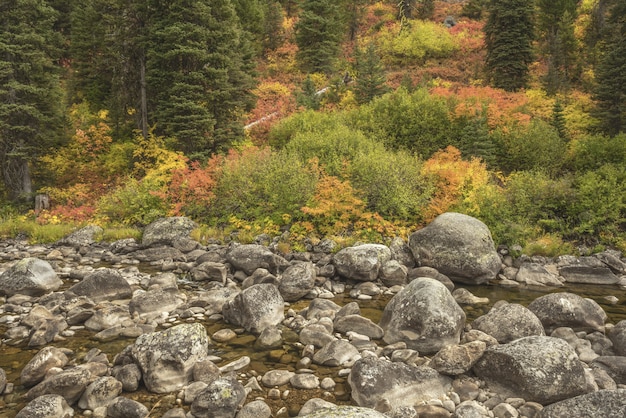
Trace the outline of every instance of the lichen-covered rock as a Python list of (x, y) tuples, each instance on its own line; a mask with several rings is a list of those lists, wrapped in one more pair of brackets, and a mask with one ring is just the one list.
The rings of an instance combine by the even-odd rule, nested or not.
[(315, 266), (310, 262), (296, 262), (288, 267), (283, 273), (278, 284), (278, 289), (284, 300), (288, 302), (295, 302), (308, 294), (315, 287), (315, 276), (316, 278)]
[(488, 348), (473, 368), (476, 375), (487, 381), (491, 389), (506, 396), (520, 397), (526, 400), (546, 404), (558, 401), (582, 394), (587, 391), (584, 367), (573, 349), (567, 342), (561, 339), (543, 336), (532, 336), (522, 338), (509, 343)]
[(196, 266), (190, 271), (190, 275), (194, 281), (214, 281), (225, 285), (227, 277), (228, 271), (226, 267), (223, 263), (214, 262), (210, 261), (206, 261)]
[(405, 342), (408, 348), (414, 349), (421, 353), (430, 354), (434, 353), (446, 345), (459, 343), (461, 332), (465, 324), (465, 313), (453, 298), (449, 290), (440, 282), (434, 279), (426, 278), (419, 278), (411, 282), (391, 299), (385, 308), (379, 324), (385, 333), (383, 339), (388, 344), (399, 342)]
[(218, 378), (212, 382), (200, 393), (195, 398), (191, 405), (190, 411), (195, 418), (234, 418), (240, 405), (245, 401), (246, 395), (244, 387), (232, 376), (227, 376)]
[(432, 223), (410, 235), (409, 244), (415, 258), (420, 265), (432, 267), (456, 282), (471, 284), (480, 284), (495, 278), (501, 267), (501, 261), (496, 251), (490, 231), (484, 223), (475, 218), (462, 214), (449, 212), (438, 216)]
[(69, 418), (74, 416), (74, 410), (69, 406), (67, 402), (61, 395), (49, 394), (47, 395), (43, 395), (32, 400), (22, 409), (18, 412), (15, 418)]
[(48, 370), (54, 367), (62, 368), (68, 364), (69, 360), (65, 353), (59, 348), (49, 346), (41, 349), (24, 367), (20, 375), (20, 383), (26, 387), (31, 387), (42, 381)]
[(626, 385), (626, 357), (620, 356), (599, 356), (592, 361), (591, 364), (592, 369), (598, 369), (603, 370), (618, 384)]
[(138, 337), (131, 349), (131, 354), (142, 373), (144, 384), (149, 391), (157, 393), (165, 393), (179, 390), (191, 381), (193, 373), (193, 367), (195, 363), (204, 359), (208, 356), (209, 337), (204, 326), (199, 323), (178, 325), (163, 331), (144, 334)]
[(184, 239), (188, 239), (190, 232), (198, 226), (191, 219), (184, 217), (169, 217), (167, 218), (161, 218), (153, 222), (144, 228), (142, 236), (142, 244), (146, 246), (167, 245), (172, 246), (177, 240)]
[(568, 292), (560, 292), (545, 295), (536, 299), (528, 305), (528, 309), (530, 310), (538, 317), (548, 334), (558, 327), (569, 327), (576, 331), (597, 331), (604, 332), (604, 326), (607, 316), (603, 309), (594, 301)]
[(622, 320), (615, 325), (608, 333), (608, 336), (613, 344), (613, 346), (615, 353), (621, 356), (626, 356), (626, 320)]
[(394, 362), (374, 357), (365, 357), (355, 362), (347, 381), (351, 388), (352, 397), (359, 406), (373, 408), (382, 402), (387, 402), (395, 407), (406, 406), (412, 406), (424, 401), (437, 398), (441, 398), (451, 389), (451, 379), (441, 375), (432, 368), (423, 366), (417, 367), (401, 362)]
[(79, 367), (74, 367), (49, 376), (29, 390), (26, 394), (26, 400), (32, 400), (43, 395), (51, 394), (60, 395), (66, 400), (69, 405), (73, 405), (80, 397), (90, 382), (91, 374), (87, 369)]
[(242, 245), (233, 245), (228, 251), (226, 255), (227, 260), (235, 269), (243, 271), (250, 276), (256, 269), (263, 268), (275, 275), (279, 273), (285, 268), (289, 266), (289, 262), (282, 257), (273, 253), (266, 247), (256, 244), (246, 244)]
[(486, 344), (481, 341), (473, 341), (468, 343), (459, 345), (448, 345), (437, 352), (432, 358), (428, 365), (440, 373), (447, 375), (459, 375), (465, 373), (470, 370), (473, 366), (482, 356), (486, 349)]
[(335, 407), (318, 409), (311, 413), (304, 415), (298, 415), (302, 418), (386, 418), (385, 415), (373, 409), (353, 406), (337, 406)]
[(342, 366), (352, 362), (359, 357), (359, 352), (354, 346), (347, 341), (343, 340), (334, 340), (325, 345), (318, 351), (317, 351), (313, 357), (313, 362), (317, 364), (334, 367), (338, 366)]
[(121, 396), (114, 399), (108, 406), (106, 410), (106, 418), (147, 418), (150, 412), (146, 406), (136, 401)]
[(47, 293), (58, 290), (63, 283), (58, 277), (51, 265), (46, 261), (37, 258), (29, 257), (19, 261), (10, 268), (0, 275), (0, 295), (12, 296), (16, 294), (21, 294), (31, 296), (41, 296)]
[(245, 289), (231, 300), (224, 304), (222, 312), (225, 320), (230, 323), (245, 328), (247, 331), (259, 335), (265, 328), (280, 324), (284, 318), (284, 301), (276, 286), (272, 284), (258, 284)]
[(364, 244), (359, 246), (345, 248), (336, 253), (333, 259), (333, 263), (335, 266), (338, 274), (346, 278), (361, 281), (373, 281), (378, 278), (379, 272), (383, 265), (391, 259), (391, 251), (387, 246), (380, 244)]
[(545, 335), (545, 331), (541, 322), (534, 313), (522, 305), (505, 303), (493, 307), (487, 314), (479, 317), (472, 322), (472, 328), (479, 330), (495, 338), (501, 344), (509, 342), (523, 337), (535, 335)]
[(129, 299), (132, 297), (132, 290), (129, 284), (121, 275), (118, 270), (107, 268), (103, 268), (88, 274), (83, 280), (69, 288), (66, 292), (67, 295), (85, 296), (96, 302)]
[(59, 240), (58, 244), (62, 245), (66, 245), (74, 247), (78, 247), (87, 246), (96, 242), (96, 238), (103, 233), (103, 229), (99, 226), (95, 225), (88, 225), (78, 230), (73, 232), (67, 236)]
[(579, 283), (605, 285), (615, 284), (619, 281), (619, 277), (613, 273), (609, 266), (596, 257), (584, 257), (562, 256), (557, 259), (559, 274), (569, 283)]
[(608, 418), (621, 418), (626, 417), (626, 389), (619, 389), (615, 390), (601, 390), (578, 396), (558, 402), (554, 403), (543, 408), (539, 414), (539, 418), (593, 418), (597, 417)]
[(79, 400), (78, 405), (79, 408), (84, 410), (86, 409), (93, 410), (97, 408), (106, 406), (122, 392), (122, 383), (113, 377), (107, 376), (103, 376), (98, 378), (88, 386)]
[(518, 282), (534, 286), (546, 286), (561, 287), (563, 285), (556, 275), (547, 270), (544, 266), (538, 263), (528, 262), (523, 262), (519, 268), (514, 279)]
[(129, 304), (129, 311), (131, 315), (147, 316), (154, 315), (159, 315), (163, 313), (169, 313), (181, 306), (184, 302), (175, 292), (165, 291), (159, 288), (143, 292), (139, 292), (135, 294)]
[(334, 329), (345, 334), (351, 331), (367, 336), (373, 339), (380, 339), (384, 336), (384, 332), (382, 328), (369, 319), (357, 314), (351, 314), (336, 318), (334, 321)]

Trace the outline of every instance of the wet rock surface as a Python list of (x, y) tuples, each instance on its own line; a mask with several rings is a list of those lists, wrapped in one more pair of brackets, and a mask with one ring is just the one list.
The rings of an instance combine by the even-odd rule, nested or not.
[[(572, 282), (571, 274), (602, 274), (608, 269), (622, 281), (625, 263), (621, 255), (608, 251), (586, 259), (571, 257), (511, 260), (498, 256), (502, 269), (497, 277), (487, 279), (479, 269), (460, 279), (455, 270), (425, 266), (422, 252), (416, 260), (409, 244), (397, 238), (389, 245), (361, 245), (332, 255), (337, 246), (327, 239), (309, 248), (306, 253), (278, 254), (271, 238), (264, 240), (269, 245), (212, 244), (204, 246), (188, 238), (193, 224), (182, 218), (162, 220), (143, 241), (97, 242), (98, 230), (50, 245), (32, 246), (20, 241), (0, 242), (0, 275), (7, 280), (9, 270), (32, 274), (22, 263), (41, 266), (52, 282), (40, 287), (41, 279), (27, 278), (28, 286), (23, 285), (24, 274), (8, 284), (0, 302), (0, 406), (8, 416), (37, 417), (267, 417), (309, 416), (314, 417), (565, 417), (566, 411), (582, 411), (579, 416), (622, 416), (626, 375), (624, 323), (612, 324), (601, 305), (565, 290), (550, 294), (536, 293), (531, 304), (511, 300), (493, 304), (503, 285), (555, 290)], [(455, 289), (448, 276), (458, 283), (476, 281), (487, 288)], [(608, 297), (616, 285), (598, 285)], [(465, 251), (465, 266), (477, 254)], [(482, 226), (470, 230), (481, 237)], [(539, 283), (537, 273), (551, 279)], [(448, 233), (457, 234), (453, 221)]]

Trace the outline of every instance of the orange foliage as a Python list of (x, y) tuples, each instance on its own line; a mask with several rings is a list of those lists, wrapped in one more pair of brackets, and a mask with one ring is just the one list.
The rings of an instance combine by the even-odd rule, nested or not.
[(195, 161), (189, 166), (182, 169), (177, 169), (173, 171), (171, 181), (166, 192), (166, 197), (171, 205), (172, 215), (176, 216), (193, 215), (194, 208), (207, 207), (214, 197), (213, 190), (215, 187), (223, 158), (218, 156), (213, 156), (207, 163), (205, 167), (202, 167), (199, 162)]
[(465, 56), (469, 53), (472, 53), (481, 50), (484, 46), (484, 34), (483, 30), (484, 24), (483, 22), (467, 19), (462, 19), (448, 31), (459, 41), (459, 56), (461, 57)]
[(272, 80), (266, 80), (261, 82), (253, 92), (257, 98), (257, 102), (255, 107), (248, 116), (248, 124), (254, 124), (249, 130), (254, 143), (258, 145), (267, 143), (267, 136), (272, 125), (281, 118), (294, 112), (296, 108), (296, 100), (292, 93), (295, 89), (293, 84), (286, 85), (280, 82)]
[(488, 183), (489, 175), (485, 164), (478, 159), (473, 158), (469, 161), (462, 160), (460, 151), (451, 145), (444, 150), (440, 150), (424, 163), (422, 170), (423, 175), (431, 178), (435, 185), (435, 193), (429, 204), (424, 215), (426, 222), (430, 221), (440, 214), (445, 212), (456, 206), (460, 206), (466, 199), (472, 203), (476, 201), (475, 194)]

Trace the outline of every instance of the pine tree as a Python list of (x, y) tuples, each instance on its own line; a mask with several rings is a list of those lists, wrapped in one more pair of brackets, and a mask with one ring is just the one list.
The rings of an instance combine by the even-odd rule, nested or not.
[(556, 100), (552, 110), (552, 119), (551, 123), (558, 133), (559, 137), (563, 139), (567, 139), (567, 133), (563, 107), (560, 100)]
[(270, 0), (267, 4), (265, 14), (266, 18), (265, 23), (263, 43), (264, 48), (270, 50), (275, 50), (283, 41), (283, 30), (282, 26), (283, 20), (283, 10), (279, 2), (275, 0)]
[(604, 132), (612, 136), (624, 131), (626, 124), (626, 2), (616, 1), (609, 13), (604, 38), (604, 44), (601, 50), (600, 60), (596, 73), (596, 80), (595, 97), (597, 101), (597, 115), (601, 121), (601, 127)]
[(243, 135), (242, 116), (252, 107), (253, 67), (253, 52), (245, 33), (241, 29), (234, 7), (229, 0), (182, 1), (174, 3), (156, 1), (149, 29), (149, 44), (147, 54), (147, 78), (149, 102), (157, 128), (157, 133), (177, 139), (178, 149), (193, 158), (201, 158), (225, 149), (236, 139)]
[(42, 0), (4, 0), (0, 5), (0, 162), (4, 186), (12, 200), (27, 199), (33, 191), (31, 175), (31, 165), (35, 163), (38, 157), (59, 143), (63, 123), (62, 110), (62, 99), (59, 78), (60, 70), (54, 59), (60, 57), (59, 46), (61, 39), (53, 29), (58, 14)]
[(533, 39), (533, 6), (531, 0), (490, 0), (488, 6), (489, 16), (484, 28), (487, 53), (485, 65), (487, 74), (491, 82), (495, 87), (510, 91), (515, 91), (525, 86), (528, 77), (529, 65), (533, 59), (532, 45)]
[(390, 89), (385, 85), (386, 81), (385, 69), (376, 51), (374, 44), (369, 44), (365, 51), (357, 48), (355, 65), (356, 73), (356, 79), (354, 89), (356, 99), (359, 104), (367, 103), (375, 97), (383, 94)]
[(311, 110), (318, 110), (321, 105), (321, 95), (318, 91), (313, 81), (308, 75), (302, 84), (301, 91), (297, 95), (297, 104)]
[(333, 0), (304, 0), (301, 6), (302, 10), (296, 28), (296, 43), (299, 48), (296, 57), (299, 64), (303, 70), (309, 73), (322, 73), (329, 74), (333, 72), (339, 51), (343, 33), (343, 24), (341, 20), (341, 11), (337, 2)]

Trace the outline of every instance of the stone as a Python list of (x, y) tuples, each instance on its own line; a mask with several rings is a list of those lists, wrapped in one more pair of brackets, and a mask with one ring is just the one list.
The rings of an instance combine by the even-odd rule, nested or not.
[(318, 409), (311, 413), (304, 415), (299, 415), (300, 418), (387, 418), (385, 415), (373, 409), (353, 406), (334, 406), (336, 407)]
[(556, 275), (550, 272), (542, 265), (538, 263), (528, 262), (524, 262), (520, 266), (515, 277), (515, 281), (535, 286), (544, 286), (561, 287), (563, 285)]
[(603, 309), (594, 301), (568, 292), (561, 292), (544, 295), (536, 299), (528, 305), (528, 309), (532, 311), (539, 319), (544, 327), (546, 333), (550, 333), (555, 329), (559, 327), (569, 327), (576, 331), (597, 331), (604, 332), (604, 326), (607, 316)]
[(69, 405), (74, 404), (80, 397), (90, 382), (91, 377), (91, 373), (84, 368), (74, 367), (49, 376), (29, 390), (25, 395), (27, 400), (32, 400), (40, 396), (48, 394), (55, 394), (64, 397)]
[(409, 245), (417, 262), (422, 266), (433, 267), (453, 281), (468, 284), (481, 284), (489, 280), (494, 280), (501, 268), (501, 261), (496, 251), (490, 231), (484, 223), (475, 218), (462, 214), (449, 212), (440, 215), (427, 226), (411, 234), (409, 238)]
[(74, 285), (67, 290), (66, 294), (70, 295), (83, 296), (87, 297), (95, 302), (129, 299), (132, 297), (132, 290), (129, 284), (121, 275), (118, 270), (107, 268), (102, 268), (86, 275), (82, 281)]
[(193, 381), (201, 381), (207, 383), (207, 384), (219, 377), (221, 373), (219, 367), (209, 359), (205, 359), (199, 361), (194, 364), (192, 371)]
[(410, 406), (436, 398), (443, 398), (451, 388), (451, 379), (441, 375), (432, 368), (423, 366), (418, 367), (399, 362), (392, 362), (374, 357), (365, 357), (356, 361), (348, 378), (348, 383), (351, 389), (351, 396), (358, 405), (374, 409), (381, 402), (386, 401), (395, 407)]
[(90, 383), (82, 395), (78, 403), (78, 407), (84, 410), (87, 409), (93, 410), (99, 407), (106, 407), (114, 399), (121, 394), (123, 387), (122, 383), (113, 377), (107, 376), (103, 376)]
[(607, 334), (613, 345), (613, 349), (615, 350), (615, 353), (621, 356), (626, 356), (626, 320), (622, 320), (615, 325)]
[(257, 335), (261, 333), (265, 328), (275, 326), (281, 323), (284, 318), (284, 301), (276, 286), (269, 284), (258, 284), (245, 289), (231, 300), (224, 304), (222, 312), (225, 320), (233, 325), (243, 327), (247, 331)]
[(522, 338), (508, 343), (488, 348), (472, 369), (478, 377), (487, 381), (491, 389), (506, 396), (520, 397), (530, 401), (546, 404), (582, 394), (586, 391), (586, 383), (584, 367), (578, 358), (575, 352), (567, 342), (558, 338), (542, 336), (531, 336)]
[(266, 373), (262, 376), (261, 383), (266, 387), (270, 388), (278, 386), (286, 385), (295, 374), (294, 372), (287, 370), (271, 370)]
[(337, 339), (336, 337), (332, 335), (326, 327), (320, 324), (316, 323), (307, 325), (302, 329), (299, 335), (299, 339), (302, 344), (307, 345), (312, 345), (318, 348), (322, 347)]
[(365, 244), (356, 246), (344, 248), (334, 255), (333, 259), (333, 263), (339, 275), (348, 279), (360, 281), (373, 281), (378, 278), (379, 272), (383, 265), (391, 259), (391, 251), (387, 246), (380, 244)]
[(298, 416), (305, 416), (314, 412), (321, 409), (328, 408), (336, 408), (337, 405), (319, 398), (312, 398), (307, 400), (299, 411)]
[(452, 291), (452, 295), (458, 304), (470, 305), (483, 304), (489, 303), (489, 299), (487, 298), (478, 297), (474, 295), (468, 290), (464, 288), (458, 288)]
[(96, 238), (100, 237), (104, 230), (100, 226), (94, 225), (88, 225), (75, 231), (61, 239), (56, 243), (60, 245), (65, 245), (77, 248), (81, 247), (88, 246), (96, 242)]
[(226, 257), (228, 261), (235, 269), (244, 271), (247, 275), (251, 275), (257, 268), (262, 268), (266, 269), (275, 276), (290, 264), (282, 257), (271, 252), (268, 248), (261, 245), (253, 244), (244, 244), (242, 245), (234, 245), (228, 250)]
[(599, 356), (592, 361), (590, 365), (593, 369), (599, 369), (603, 370), (618, 384), (626, 385), (626, 357), (620, 356)]
[(534, 313), (525, 307), (519, 304), (514, 304), (504, 303), (494, 307), (485, 315), (479, 317), (473, 321), (472, 328), (483, 332), (495, 338), (499, 343), (503, 344), (523, 337), (537, 335), (543, 336), (545, 333), (544, 328), (541, 322)]
[(60, 349), (55, 347), (44, 347), (25, 365), (20, 374), (20, 383), (27, 388), (35, 385), (43, 380), (49, 370), (53, 368), (64, 368), (69, 362), (69, 360), (65, 353)]
[(210, 261), (206, 261), (194, 267), (190, 272), (191, 278), (195, 281), (210, 281), (220, 283), (225, 286), (228, 273), (227, 267), (222, 263), (214, 262)]
[(490, 417), (488, 409), (484, 406), (474, 400), (465, 401), (458, 405), (455, 411), (455, 418), (488, 418)]
[(266, 350), (281, 347), (283, 342), (282, 333), (277, 327), (266, 327), (260, 334), (257, 338), (255, 342), (255, 348), (262, 350)]
[(331, 300), (321, 298), (317, 298), (312, 300), (307, 308), (300, 313), (309, 320), (318, 319), (324, 317), (329, 317), (334, 318), (337, 312), (339, 312), (342, 307), (337, 304)]
[(271, 409), (264, 400), (255, 400), (243, 406), (239, 412), (237, 413), (236, 418), (272, 418), (272, 413)]
[(406, 343), (408, 348), (414, 349), (421, 353), (428, 354), (436, 353), (440, 349), (446, 345), (459, 343), (461, 332), (465, 324), (465, 313), (453, 298), (449, 290), (440, 282), (434, 279), (426, 278), (418, 278), (410, 283), (390, 300), (384, 310), (379, 324), (385, 333), (383, 338), (387, 345), (402, 341)]
[(74, 410), (69, 406), (67, 402), (61, 395), (49, 394), (37, 397), (31, 401), (15, 415), (15, 418), (69, 418), (74, 416)]
[(356, 360), (359, 355), (358, 350), (351, 344), (347, 341), (343, 340), (334, 340), (325, 345), (313, 355), (313, 362), (320, 365), (330, 366), (333, 367), (346, 365), (355, 360)]
[(444, 284), (446, 288), (452, 292), (455, 288), (455, 284), (446, 276), (438, 271), (434, 268), (425, 266), (422, 266), (411, 269), (408, 273), (407, 279), (409, 282), (421, 277), (426, 277), (434, 279)]
[(116, 398), (107, 406), (106, 413), (106, 418), (147, 418), (150, 412), (147, 407), (136, 401), (121, 396)]
[(398, 260), (393, 259), (386, 262), (382, 267), (379, 272), (380, 279), (385, 286), (390, 287), (398, 285), (402, 286), (407, 283), (408, 272), (408, 268)]
[(8, 297), (18, 294), (30, 296), (40, 296), (58, 290), (63, 283), (58, 277), (51, 265), (47, 261), (32, 257), (28, 257), (19, 261), (7, 270), (0, 274), (0, 296), (4, 295)]
[(102, 308), (97, 310), (84, 324), (86, 329), (90, 331), (97, 332), (117, 326), (127, 321), (131, 321), (130, 313), (127, 305), (123, 306), (108, 304), (101, 304)]
[(0, 368), (0, 394), (1, 396), (4, 392), (6, 388), (7, 384), (7, 378), (6, 373), (4, 369)]
[(551, 404), (543, 408), (539, 414), (539, 418), (581, 418), (586, 417), (593, 418), (597, 417), (610, 418), (622, 418), (626, 416), (626, 389), (618, 389), (616, 390), (601, 390), (585, 394)]
[(146, 387), (150, 392), (165, 393), (179, 390), (184, 386), (189, 383), (192, 377), (194, 364), (204, 359), (208, 356), (209, 337), (204, 326), (198, 323), (192, 324), (182, 324), (162, 331), (144, 334), (138, 337), (131, 349), (131, 355), (142, 372), (143, 380)]
[(584, 257), (562, 256), (556, 259), (559, 273), (568, 283), (579, 283), (605, 285), (615, 284), (619, 281), (619, 277), (612, 272), (610, 268), (606, 264), (596, 257)]
[(121, 382), (123, 391), (128, 392), (133, 392), (137, 390), (142, 378), (142, 374), (139, 366), (134, 363), (112, 368), (112, 374), (117, 380)]
[(459, 375), (468, 372), (473, 366), (482, 356), (486, 349), (486, 344), (481, 341), (474, 341), (465, 344), (457, 345), (448, 345), (437, 352), (430, 361), (429, 366), (442, 374), (449, 375)]
[(395, 260), (409, 269), (413, 268), (416, 264), (415, 259), (411, 250), (407, 243), (403, 239), (399, 237), (394, 237), (389, 245), (389, 248), (391, 252), (392, 260)]
[(305, 373), (295, 374), (291, 377), (290, 382), (291, 386), (296, 389), (311, 390), (319, 388), (320, 384), (319, 378), (313, 374)]
[(184, 304), (184, 301), (174, 292), (167, 291), (157, 287), (156, 289), (143, 292), (137, 292), (132, 298), (128, 306), (130, 314), (134, 316), (137, 315), (141, 317), (145, 316), (150, 317), (160, 317), (164, 312), (168, 314)]
[(494, 418), (519, 418), (519, 412), (511, 405), (507, 403), (500, 403), (493, 408)]
[(191, 405), (190, 411), (195, 418), (234, 418), (237, 410), (245, 401), (246, 395), (244, 387), (232, 376), (225, 377), (221, 377), (210, 383), (205, 390), (198, 394)]
[(158, 263), (162, 264), (164, 261), (175, 262), (185, 262), (187, 257), (179, 250), (173, 247), (165, 246), (160, 247), (152, 247), (139, 250), (133, 253), (134, 258), (145, 263)]
[(352, 315), (337, 316), (333, 322), (335, 330), (345, 334), (351, 331), (363, 335), (367, 336), (373, 339), (380, 339), (384, 337), (384, 332), (382, 328), (369, 319), (357, 314), (350, 314)]
[(178, 240), (188, 238), (190, 234), (198, 225), (190, 219), (185, 217), (168, 217), (158, 219), (145, 227), (142, 236), (142, 245), (148, 247), (160, 245), (166, 245), (171, 246)]
[(278, 286), (278, 290), (285, 301), (290, 302), (295, 302), (308, 294), (315, 286), (315, 276), (316, 278), (315, 266), (310, 262), (296, 262), (285, 269), (280, 279)]

